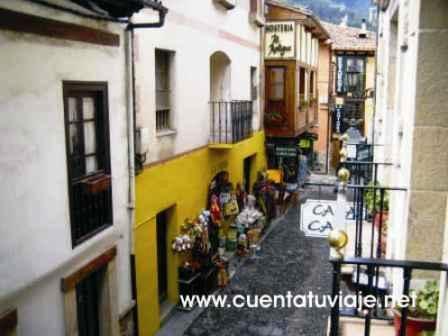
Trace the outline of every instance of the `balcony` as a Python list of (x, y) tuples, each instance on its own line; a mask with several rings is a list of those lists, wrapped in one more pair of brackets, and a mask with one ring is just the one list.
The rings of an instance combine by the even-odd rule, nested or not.
[(252, 123), (253, 117), (253, 106), (252, 101), (212, 101), (210, 104), (210, 110), (211, 114), (210, 119), (210, 148), (231, 148), (235, 144), (251, 137), (253, 133)]

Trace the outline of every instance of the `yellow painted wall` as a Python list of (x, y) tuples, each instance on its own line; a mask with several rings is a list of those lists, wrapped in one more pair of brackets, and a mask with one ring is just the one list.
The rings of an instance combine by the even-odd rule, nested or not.
[[(255, 155), (252, 165), (251, 178), (251, 185), (255, 180), (257, 171), (266, 168), (266, 162), (264, 146), (264, 132), (256, 132), (254, 136), (235, 145), (230, 149), (217, 149), (203, 148), (154, 166), (149, 167), (136, 177), (136, 214), (134, 231), (137, 281), (137, 295), (139, 326), (140, 336), (152, 336), (160, 327), (160, 316), (158, 298), (157, 277), (156, 214), (169, 208), (172, 210), (169, 215), (168, 232), (169, 243), (179, 231), (180, 226), (186, 218), (196, 217), (205, 206), (208, 188), (211, 179), (219, 172), (225, 170), (229, 172), (231, 181), (235, 184), (243, 180), (243, 160), (247, 157)], [(168, 243), (168, 300), (177, 304), (178, 291), (177, 282), (177, 268), (179, 261), (177, 256), (173, 254)]]

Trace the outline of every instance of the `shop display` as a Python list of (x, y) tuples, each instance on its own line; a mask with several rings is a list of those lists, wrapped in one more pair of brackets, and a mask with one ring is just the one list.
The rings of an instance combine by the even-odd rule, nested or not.
[(246, 234), (243, 233), (239, 235), (238, 240), (237, 251), (237, 255), (241, 257), (244, 256), (246, 256), (248, 252), (248, 245), (247, 238)]
[(171, 246), (173, 251), (181, 256), (182, 263), (179, 269), (179, 289), (181, 294), (189, 293), (206, 294), (213, 292), (216, 286), (225, 287), (229, 281), (228, 266), (230, 257), (234, 254), (240, 257), (246, 257), (252, 250), (254, 255), (258, 248), (261, 233), (266, 226), (267, 218), (271, 218), (276, 214), (272, 209), (281, 192), (276, 183), (267, 178), (267, 174), (259, 173), (259, 177), (253, 186), (254, 194), (247, 194), (238, 183), (235, 189), (229, 179), (228, 173), (222, 171), (211, 182), (207, 197), (207, 209), (202, 210), (196, 218), (187, 218), (181, 226), (179, 235), (174, 238)]
[(237, 225), (241, 225), (242, 226), (246, 229), (259, 225), (260, 225), (260, 220), (264, 218), (264, 217), (263, 213), (259, 211), (255, 208), (256, 200), (255, 196), (251, 195), (250, 194), (247, 198), (247, 205), (243, 210), (238, 216), (236, 220)]

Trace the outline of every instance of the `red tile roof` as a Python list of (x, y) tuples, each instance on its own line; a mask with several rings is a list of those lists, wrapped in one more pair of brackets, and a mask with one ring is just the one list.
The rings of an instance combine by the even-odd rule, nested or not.
[(363, 32), (361, 29), (352, 27), (336, 25), (328, 22), (321, 21), (322, 25), (328, 32), (333, 43), (332, 48), (333, 50), (356, 51), (376, 51), (376, 33), (367, 30), (367, 37), (363, 38), (359, 37), (359, 34)]

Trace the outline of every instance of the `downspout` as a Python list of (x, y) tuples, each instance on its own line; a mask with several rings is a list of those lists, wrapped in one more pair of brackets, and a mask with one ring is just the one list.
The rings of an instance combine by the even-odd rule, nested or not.
[(135, 164), (136, 160), (135, 149), (136, 117), (136, 90), (135, 67), (135, 40), (134, 29), (143, 28), (159, 28), (163, 26), (168, 9), (160, 4), (158, 8), (152, 8), (159, 12), (159, 21), (154, 23), (135, 24), (130, 21), (125, 32), (126, 38), (126, 91), (128, 99), (127, 104), (127, 124), (128, 146), (128, 176), (129, 180), (128, 205), (130, 219), (129, 234), (130, 267), (132, 299), (134, 304), (133, 320), (134, 324), (134, 334), (139, 335), (138, 305), (137, 298), (136, 257), (135, 259), (134, 229), (135, 219), (136, 195), (135, 186), (136, 168)]
[(134, 311), (133, 315), (134, 329), (135, 334), (138, 335), (138, 313), (137, 308), (136, 283), (135, 255), (134, 246), (134, 229), (135, 207), (135, 130), (135, 105), (134, 82), (134, 41), (133, 30), (129, 31), (125, 31), (126, 55), (126, 94), (128, 98), (127, 103), (127, 118), (128, 158), (128, 179), (129, 181), (128, 196), (129, 234), (130, 271), (131, 283), (131, 292), (133, 303)]

